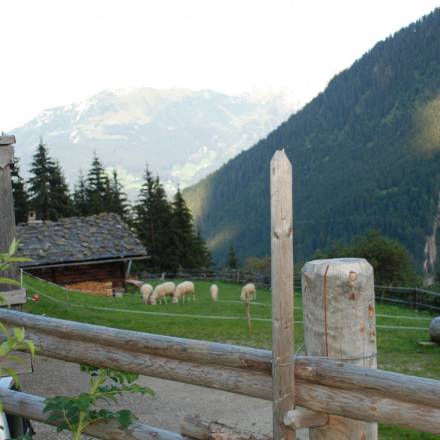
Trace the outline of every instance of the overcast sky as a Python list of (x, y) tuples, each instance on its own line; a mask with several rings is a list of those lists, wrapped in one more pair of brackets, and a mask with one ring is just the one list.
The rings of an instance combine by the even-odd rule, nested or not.
[(43, 109), (81, 100), (103, 89), (139, 86), (149, 86), (157, 88), (180, 87), (195, 89), (208, 88), (233, 94), (255, 89), (275, 90), (287, 89), (296, 102), (306, 102), (324, 88), (333, 75), (347, 67), (378, 41), (440, 6), (440, 0), (333, 0), (89, 0), (10, 0), (2, 3), (1, 12), (0, 129), (9, 130), (29, 120)]

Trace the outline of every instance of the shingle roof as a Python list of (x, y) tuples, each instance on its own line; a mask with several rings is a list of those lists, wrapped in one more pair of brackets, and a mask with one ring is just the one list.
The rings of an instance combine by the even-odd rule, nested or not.
[(81, 262), (104, 259), (146, 256), (147, 252), (140, 242), (117, 214), (106, 214), (84, 217), (74, 217), (62, 219), (56, 222), (47, 221), (17, 225), (17, 237), (19, 241), (19, 248), (17, 255), (33, 259), (20, 265), (22, 266), (31, 266)]

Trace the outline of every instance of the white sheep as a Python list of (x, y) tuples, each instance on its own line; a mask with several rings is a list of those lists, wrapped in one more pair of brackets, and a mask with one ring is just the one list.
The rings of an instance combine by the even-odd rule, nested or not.
[(153, 292), (150, 297), (150, 303), (154, 305), (159, 301), (160, 302), (164, 301), (166, 304), (166, 297), (169, 296), (173, 296), (176, 286), (173, 282), (166, 282), (156, 286)]
[(212, 301), (216, 302), (218, 299), (219, 288), (218, 287), (216, 284), (212, 284), (210, 287), (210, 293)]
[(243, 301), (248, 302), (256, 299), (256, 289), (254, 284), (252, 283), (248, 283), (242, 288), (240, 297), (241, 301)]
[(195, 300), (195, 287), (193, 283), (189, 281), (185, 281), (179, 284), (178, 284), (174, 292), (173, 299), (173, 303), (178, 303), (181, 298), (183, 303), (185, 298), (186, 297), (192, 297), (193, 300)]
[(149, 298), (152, 293), (154, 289), (152, 285), (148, 284), (143, 284), (142, 286), (141, 284), (140, 290), (142, 298), (142, 300), (144, 304), (148, 304)]

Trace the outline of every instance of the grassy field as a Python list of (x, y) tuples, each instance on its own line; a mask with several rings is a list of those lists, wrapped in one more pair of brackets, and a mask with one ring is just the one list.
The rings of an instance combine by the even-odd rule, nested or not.
[[(181, 304), (143, 305), (139, 293), (133, 288), (123, 298), (101, 297), (92, 295), (66, 291), (56, 286), (25, 276), (25, 282), (29, 293), (40, 293), (40, 300), (36, 302), (27, 301), (26, 311), (37, 314), (126, 329), (182, 337), (237, 344), (271, 349), (271, 298), (268, 290), (258, 288), (257, 301), (251, 306), (252, 318), (252, 335), (249, 335), (246, 322), (244, 305), (239, 302), (240, 285), (219, 282), (219, 302), (215, 303), (211, 301), (208, 292), (210, 281), (196, 281), (197, 301)], [(377, 305), (378, 360), (379, 368), (397, 372), (436, 379), (440, 379), (440, 347), (422, 346), (418, 342), (428, 340), (428, 327), (432, 315), (393, 305)], [(381, 426), (379, 438), (389, 440), (438, 439), (438, 436), (390, 427)], [(303, 340), (301, 297), (297, 292), (295, 299), (295, 333), (295, 344), (300, 354)]]

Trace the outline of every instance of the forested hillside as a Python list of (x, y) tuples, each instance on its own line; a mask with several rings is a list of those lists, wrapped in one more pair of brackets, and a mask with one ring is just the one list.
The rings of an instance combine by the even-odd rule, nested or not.
[(188, 190), (184, 194), (218, 260), (223, 261), (231, 242), (241, 258), (250, 255), (264, 255), (269, 253), (269, 161), (276, 149), (284, 148), (294, 166), (295, 255), (298, 261), (310, 258), (315, 250), (329, 246), (334, 241), (347, 242), (356, 235), (374, 228), (406, 244), (421, 269), (428, 235), (432, 234), (440, 187), (440, 8), (431, 14), (379, 43), (349, 68), (332, 79), (326, 90), (264, 139)]

